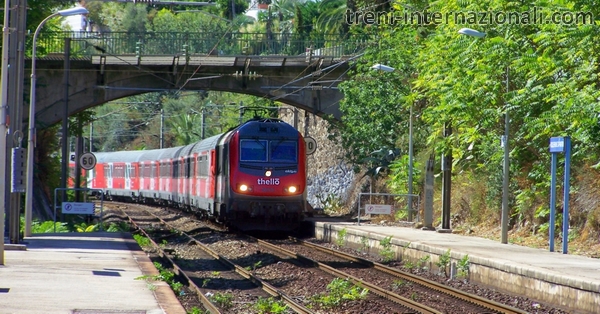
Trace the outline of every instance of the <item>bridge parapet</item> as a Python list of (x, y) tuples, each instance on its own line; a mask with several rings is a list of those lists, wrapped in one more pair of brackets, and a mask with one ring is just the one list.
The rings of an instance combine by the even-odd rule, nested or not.
[[(37, 44), (48, 54), (64, 52), (64, 38), (72, 38), (71, 51), (72, 56), (87, 56), (100, 53), (112, 55), (184, 55), (188, 56), (197, 55), (239, 56), (244, 55), (308, 56), (316, 54), (322, 57), (342, 58), (355, 55), (363, 51), (369, 43), (369, 38), (364, 35), (351, 35), (327, 34), (315, 39), (299, 39), (291, 33), (277, 33), (205, 32), (190, 33), (154, 32), (133, 33), (121, 32), (100, 33), (92, 32), (49, 32), (41, 34)], [(41, 48), (39, 52), (43, 53)]]

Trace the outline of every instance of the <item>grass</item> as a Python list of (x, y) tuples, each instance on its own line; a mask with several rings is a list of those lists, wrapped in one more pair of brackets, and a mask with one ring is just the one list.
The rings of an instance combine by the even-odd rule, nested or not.
[(339, 306), (348, 301), (364, 299), (368, 294), (369, 290), (357, 286), (351, 283), (350, 281), (339, 278), (335, 278), (327, 287), (328, 293), (322, 294), (318, 294), (312, 297), (311, 297), (310, 305), (317, 305), (324, 308), (331, 308)]
[(266, 298), (261, 297), (252, 307), (260, 314), (282, 314), (288, 312), (288, 306), (284, 304), (284, 302), (277, 300), (272, 297)]
[(380, 243), (382, 249), (379, 253), (381, 257), (382, 257), (384, 262), (389, 262), (393, 260), (394, 258), (394, 252), (392, 248), (392, 245), (391, 241), (392, 239), (392, 235), (381, 240)]
[(347, 228), (343, 228), (342, 230), (338, 231), (336, 240), (335, 240), (337, 245), (341, 247), (343, 247), (345, 243), (347, 234)]

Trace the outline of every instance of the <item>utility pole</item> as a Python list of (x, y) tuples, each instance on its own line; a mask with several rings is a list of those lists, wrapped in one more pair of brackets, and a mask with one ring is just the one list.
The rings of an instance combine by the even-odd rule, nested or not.
[(89, 145), (89, 152), (92, 152), (93, 150), (93, 122), (94, 121), (90, 122), (90, 128)]
[(160, 143), (159, 142), (159, 147), (161, 150), (164, 146), (164, 109), (161, 109), (160, 112), (161, 112), (160, 129), (160, 135), (159, 139)]
[[(68, 166), (70, 157), (68, 141), (69, 140), (68, 123), (68, 119), (69, 113), (68, 109), (69, 89), (70, 58), (70, 50), (71, 38), (65, 38), (64, 59), (64, 74), (63, 78), (64, 92), (64, 105), (62, 119), (62, 147), (61, 170), (61, 175), (60, 188), (67, 189), (68, 175), (69, 177)], [(67, 201), (66, 196), (67, 195), (66, 190), (62, 190), (61, 195), (61, 203)], [(79, 158), (76, 154), (75, 159)]]
[(201, 139), (205, 139), (205, 131), (206, 127), (205, 114), (205, 110), (204, 106), (201, 110)]
[[(0, 174), (4, 174), (4, 182), (7, 182), (5, 175), (11, 171), (6, 171), (7, 141), (7, 122), (8, 92), (9, 48), (8, 42), (9, 38), (9, 24), (10, 2), (9, 0), (5, 0), (4, 14), (3, 31), (2, 60), (0, 80), (0, 150)], [(5, 217), (7, 201), (6, 194), (7, 186), (5, 183), (0, 190), (0, 235), (1, 239), (0, 244), (0, 265), (4, 265), (4, 249)]]
[[(451, 201), (451, 183), (452, 161), (452, 152), (449, 148), (449, 150), (445, 152), (442, 158), (443, 185), (442, 196), (442, 228), (437, 232), (451, 232), (450, 219), (451, 209), (450, 211)], [(452, 134), (452, 127), (448, 121), (444, 126), (444, 137), (447, 138)]]
[[(10, 34), (10, 56), (9, 63), (15, 67), (11, 67), (9, 77), (9, 88), (12, 92), (9, 95), (9, 103), (14, 105), (9, 108), (9, 116), (13, 118), (9, 126), (9, 138), (13, 137), (12, 148), (21, 147), (23, 138), (22, 127), (23, 92), (25, 60), (25, 40), (27, 32), (26, 27), (27, 4), (25, 0), (12, 0), (13, 4), (11, 5), (15, 10), (15, 14), (11, 14), (11, 24), (15, 30)], [(10, 202), (10, 210), (14, 226), (11, 238), (17, 241), (20, 239), (20, 223), (19, 219), (21, 210), (21, 192), (15, 191), (11, 191)], [(30, 232), (25, 227), (25, 236), (29, 236)], [(10, 167), (14, 167), (15, 162), (20, 162), (13, 160)], [(11, 172), (7, 167), (7, 173)]]

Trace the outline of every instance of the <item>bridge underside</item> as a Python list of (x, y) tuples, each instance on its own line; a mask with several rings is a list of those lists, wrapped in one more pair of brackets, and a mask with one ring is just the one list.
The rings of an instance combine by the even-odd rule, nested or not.
[[(344, 79), (349, 66), (347, 62), (330, 58), (312, 57), (309, 61), (306, 57), (262, 56), (224, 57), (212, 56), (199, 57), (171, 56), (145, 56), (140, 59), (134, 56), (111, 56), (100, 55), (84, 59), (71, 59), (69, 66), (69, 76), (68, 111), (70, 115), (107, 102), (125, 97), (149, 92), (171, 90), (187, 91), (192, 90), (206, 90), (223, 91), (253, 95), (279, 101), (321, 116), (330, 115), (338, 120), (340, 116), (339, 103), (343, 96), (337, 88), (338, 82)], [(45, 127), (60, 122), (64, 114), (65, 98), (66, 94), (64, 80), (66, 66), (63, 57), (51, 58), (37, 59), (36, 110), (36, 120), (38, 127)]]

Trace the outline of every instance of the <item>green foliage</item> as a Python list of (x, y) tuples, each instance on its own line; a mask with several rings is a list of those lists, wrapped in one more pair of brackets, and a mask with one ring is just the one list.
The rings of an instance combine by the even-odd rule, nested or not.
[(170, 284), (170, 285), (172, 289), (176, 294), (181, 295), (181, 294), (183, 291), (183, 284), (179, 282), (174, 282)]
[(341, 247), (344, 246), (345, 242), (346, 242), (347, 228), (343, 228), (342, 230), (338, 231), (336, 241), (335, 241), (337, 245)]
[(253, 271), (254, 271), (262, 266), (262, 261), (258, 261), (254, 263), (251, 268), (252, 270)]
[(398, 290), (403, 287), (411, 287), (412, 285), (412, 283), (408, 281), (403, 281), (405, 280), (397, 279), (399, 280), (394, 280), (392, 284), (392, 290)]
[(359, 251), (368, 251), (369, 249), (369, 238), (365, 236), (361, 236), (361, 241), (360, 239), (361, 247), (360, 246)]
[(188, 310), (186, 314), (209, 314), (210, 312), (210, 311), (197, 308), (198, 307), (192, 307), (192, 309)]
[(233, 303), (233, 295), (230, 293), (217, 293), (208, 298), (214, 303), (215, 303), (219, 306), (226, 309), (232, 307)]
[[(48, 221), (41, 222), (33, 220), (32, 223), (31, 227), (32, 229), (32, 233), (41, 233), (68, 232), (70, 231), (67, 224), (65, 223), (49, 221)], [(21, 218), (23, 224), (24, 221), (22, 217), (22, 219)]]
[(147, 247), (151, 246), (151, 242), (150, 239), (144, 236), (138, 234), (134, 234), (133, 237), (140, 247)]
[(428, 264), (430, 260), (430, 256), (429, 255), (425, 255), (427, 256), (424, 256), (417, 261), (416, 267), (420, 269), (427, 269), (427, 262)]
[(331, 215), (338, 215), (342, 213), (344, 209), (342, 201), (340, 196), (330, 193), (325, 197), (321, 194), (315, 195), (320, 204), (322, 204), (324, 213)]
[(124, 222), (114, 223), (110, 223), (110, 224), (107, 229), (105, 225), (104, 229), (108, 232), (129, 232), (131, 228), (130, 229), (130, 225), (126, 222), (122, 221)]
[(402, 249), (400, 254), (400, 258), (403, 259), (404, 253), (410, 246), (411, 242), (407, 242), (405, 245), (401, 245)]
[(88, 224), (84, 222), (75, 225), (75, 230), (78, 232), (94, 232), (98, 230), (99, 229), (99, 225), (95, 224)]
[(273, 297), (265, 298), (260, 297), (258, 301), (252, 307), (260, 314), (277, 314), (286, 313), (289, 307), (283, 302), (279, 300), (275, 300)]
[(464, 278), (468, 277), (469, 271), (469, 257), (470, 256), (466, 255), (458, 261), (457, 267), (458, 273), (457, 272), (458, 277), (464, 277)]
[(381, 240), (380, 241), (379, 243), (382, 248), (379, 253), (379, 254), (383, 259), (384, 262), (389, 262), (393, 260), (395, 255), (392, 246), (391, 239), (392, 241), (392, 236), (388, 236)]
[(228, 19), (233, 20), (235, 16), (242, 14), (248, 9), (248, 2), (243, 0), (216, 0), (218, 8), (221, 12), (222, 16)]
[[(414, 170), (421, 170), (420, 156), (452, 152), (454, 173), (475, 172), (487, 186), (486, 204), (494, 209), (500, 207), (501, 195), (503, 150), (499, 146), (499, 138), (504, 132), (504, 114), (508, 112), (510, 119), (509, 141), (510, 155), (510, 216), (520, 223), (532, 217), (538, 205), (548, 200), (550, 155), (548, 151), (548, 139), (552, 136), (571, 136), (574, 152), (572, 161), (574, 169), (597, 164), (600, 158), (600, 108), (598, 82), (600, 47), (600, 34), (596, 30), (597, 21), (573, 25), (545, 23), (510, 23), (477, 25), (478, 30), (486, 32), (486, 38), (474, 38), (458, 34), (457, 30), (468, 25), (451, 20), (447, 23), (423, 25), (378, 25), (375, 31), (377, 42), (369, 46), (363, 56), (352, 65), (351, 79), (340, 84), (344, 97), (340, 105), (342, 123), (332, 123), (332, 132), (346, 149), (347, 159), (363, 170), (373, 168), (368, 158), (370, 153), (379, 149), (399, 148), (401, 158), (393, 160), (389, 168), (388, 186), (395, 191), (406, 191), (406, 158), (408, 135), (409, 107), (414, 104), (414, 148), (417, 165)], [(522, 4), (504, 0), (495, 0), (484, 2), (451, 0), (442, 2), (427, 3), (428, 9), (452, 16), (451, 12), (523, 12), (527, 10)], [(539, 2), (538, 11), (548, 15), (552, 12), (590, 11), (596, 18), (600, 12), (597, 7), (575, 1)], [(424, 2), (405, 0), (392, 3), (396, 14), (426, 8)], [(394, 67), (396, 71), (389, 73), (376, 73), (371, 67), (378, 63)], [(452, 134), (444, 138), (443, 131), (446, 126), (452, 126)], [(419, 191), (419, 183), (412, 190)]]
[(335, 278), (327, 287), (328, 294), (319, 294), (311, 297), (311, 304), (315, 304), (325, 308), (332, 308), (340, 305), (347, 301), (364, 299), (368, 294), (369, 290), (353, 285), (350, 281), (339, 278)]
[[(389, 175), (386, 180), (387, 186), (391, 193), (398, 194), (408, 194), (408, 175), (409, 155), (403, 155), (403, 156), (392, 161), (389, 166)], [(413, 194), (420, 194), (420, 187), (419, 183), (423, 180), (421, 176), (421, 163), (413, 161)]]
[(450, 264), (451, 260), (450, 248), (449, 250), (448, 248), (447, 252), (439, 256), (439, 258), (437, 262), (435, 263), (436, 265), (440, 270), (440, 272), (443, 272), (446, 276), (447, 274), (447, 269)]

